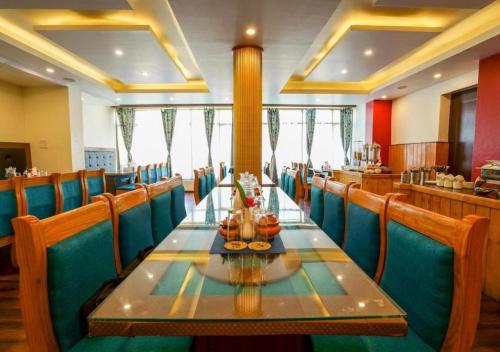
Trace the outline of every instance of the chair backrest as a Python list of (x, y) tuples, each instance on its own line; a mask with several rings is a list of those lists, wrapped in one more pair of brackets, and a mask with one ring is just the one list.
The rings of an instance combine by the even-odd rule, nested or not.
[[(338, 245), (341, 247), (344, 241), (345, 232), (347, 201), (347, 195), (350, 188), (358, 188), (361, 186), (353, 182), (348, 184), (337, 182), (329, 178), (325, 180), (324, 201), (324, 212), (322, 226), (323, 231)], [(321, 176), (314, 176), (313, 181), (320, 185)], [(311, 189), (311, 198), (312, 200), (313, 189)]]
[(214, 168), (212, 167), (207, 167), (209, 168), (205, 168), (205, 172), (206, 172), (208, 177), (207, 180), (207, 186), (208, 184), (207, 190), (207, 194), (214, 188), (216, 184)]
[(0, 247), (10, 244), (13, 241), (11, 236), (14, 232), (11, 222), (12, 219), (22, 214), (21, 185), (21, 177), (16, 177), (6, 180), (0, 180)]
[(194, 186), (193, 184), (195, 203), (197, 204), (206, 196), (207, 192), (207, 185), (205, 173), (205, 169), (203, 168), (199, 168), (201, 169), (195, 169), (194, 172)]
[(224, 162), (220, 162), (220, 168), (219, 173), (220, 181), (222, 181), (227, 175), (227, 167)]
[(287, 187), (288, 179), (286, 176), (288, 171), (288, 167), (284, 166), (282, 169), (281, 175), (280, 178), (280, 188), (286, 193), (287, 191)]
[(171, 204), (172, 212), (172, 223), (175, 228), (187, 215), (185, 204), (185, 190), (183, 185), (182, 178), (180, 174), (176, 174), (176, 175), (168, 180), (170, 188), (172, 192), (172, 206)]
[(61, 211), (62, 212), (68, 211), (82, 206), (87, 204), (87, 200), (85, 196), (85, 187), (84, 174), (83, 170), (77, 172), (60, 174), (54, 174), (57, 180), (56, 184), (59, 188), (59, 200)]
[(387, 241), (383, 274), (381, 280), (381, 287), (407, 312), (409, 326), (419, 337), (435, 350), (461, 352), (470, 351), (475, 337), (480, 308), (483, 262), (482, 258), (488, 223), (487, 219), (470, 214), (461, 220), (451, 218), (398, 201), (390, 198), (387, 208)]
[(345, 237), (343, 244), (344, 251), (372, 278), (378, 283), (382, 274), (383, 264), (383, 258), (386, 236), (386, 231), (385, 212), (388, 200), (393, 194), (389, 193), (383, 196), (352, 187), (350, 187), (347, 192), (346, 222)]
[(150, 169), (149, 165), (145, 166), (138, 166), (137, 169), (136, 183), (148, 184), (149, 182), (150, 177), (149, 174)]
[(91, 203), (94, 196), (102, 194), (106, 192), (105, 169), (98, 170), (84, 170), (83, 173), (84, 180), (85, 204)]
[(160, 163), (161, 172), (161, 176), (164, 177), (169, 178), (170, 176), (170, 174), (167, 166), (167, 162), (163, 162), (165, 163)]
[[(119, 272), (134, 260), (138, 256), (139, 252), (154, 245), (151, 222), (151, 209), (146, 188), (141, 186), (135, 190), (115, 196), (111, 194), (107, 193), (101, 196), (94, 197), (92, 201), (98, 201), (107, 199), (111, 206), (113, 222), (115, 248), (116, 266)], [(118, 253), (116, 249), (119, 249)]]
[(323, 224), (324, 210), (324, 197), (325, 179), (317, 176), (314, 176), (312, 180), (311, 190), (310, 205), (310, 217), (320, 228)]
[(174, 228), (172, 220), (172, 193), (168, 180), (163, 180), (151, 185), (147, 185), (147, 189), (150, 201), (152, 218), (151, 219), (153, 240), (155, 245), (159, 244)]
[(35, 216), (23, 216), (13, 220), (16, 236), (17, 257), (20, 269), (20, 297), (23, 322), (30, 350), (42, 352), (67, 351), (76, 343), (86, 335), (87, 328), (80, 317), (80, 306), (97, 291), (104, 281), (114, 278), (117, 273), (114, 260), (113, 247), (113, 231), (109, 205), (105, 202), (99, 202), (39, 221)]
[(297, 203), (298, 203), (301, 196), (302, 190), (302, 185), (300, 181), (300, 174), (298, 170), (288, 170), (286, 177), (289, 181), (286, 181), (286, 191), (287, 195), (291, 198)]
[(40, 219), (44, 219), (60, 212), (59, 194), (59, 190), (56, 184), (57, 180), (55, 175), (49, 175), (51, 176), (46, 176), (27, 178), (21, 178), (22, 213), (22, 215), (33, 215)]
[(142, 182), (146, 184), (151, 184), (155, 182), (156, 182), (156, 168), (155, 164), (148, 164), (146, 167), (147, 175), (148, 173), (148, 178), (146, 182)]

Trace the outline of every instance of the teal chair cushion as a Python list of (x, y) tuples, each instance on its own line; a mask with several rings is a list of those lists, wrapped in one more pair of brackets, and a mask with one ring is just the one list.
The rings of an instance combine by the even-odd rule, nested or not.
[[(344, 240), (345, 218), (344, 199), (337, 195), (330, 192), (326, 192), (324, 198), (324, 215), (322, 225), (323, 230), (337, 245), (341, 246)], [(311, 191), (311, 210), (312, 208), (312, 190)], [(313, 185), (312, 189), (315, 188)]]
[(280, 178), (280, 188), (286, 192), (287, 187), (286, 189), (287, 174), (283, 172), (282, 171)]
[(445, 338), (450, 317), (453, 297), (454, 277), (454, 253), (452, 248), (447, 246), (396, 222), (392, 221), (388, 224), (387, 235), (387, 254), (385, 267), (381, 282), (381, 286), (387, 293), (394, 300), (407, 312), (409, 325), (413, 331), (417, 334), (429, 345), (435, 349), (439, 350)]
[(347, 237), (343, 246), (344, 250), (352, 260), (372, 278), (375, 276), (380, 252), (380, 219), (379, 214), (358, 205), (350, 202), (347, 211)]
[(94, 177), (88, 177), (87, 179), (88, 193), (88, 203), (92, 203), (92, 197), (98, 195), (102, 194), (104, 192), (104, 188), (103, 181), (101, 176), (96, 176)]
[(14, 233), (10, 220), (18, 216), (17, 212), (17, 208), (16, 195), (14, 190), (0, 191), (0, 237), (10, 235)]
[(222, 176), (225, 177), (227, 176), (227, 166), (224, 165), (222, 169)]
[(296, 192), (295, 185), (295, 178), (289, 175), (287, 175), (287, 177), (288, 181), (286, 182), (287, 186), (287, 192), (286, 192), (291, 199), (294, 199), (295, 197)]
[(184, 185), (179, 186), (172, 189), (172, 202), (171, 206), (172, 210), (172, 223), (175, 228), (187, 215), (185, 205), (185, 194)]
[(311, 188), (310, 207), (310, 217), (318, 226), (322, 226), (323, 222), (324, 208), (324, 199), (323, 190), (317, 186), (313, 185)]
[(105, 337), (86, 337), (78, 342), (70, 351), (73, 352), (185, 352), (190, 351), (192, 343), (192, 338), (188, 337), (147, 336), (127, 337), (115, 336), (107, 336)]
[(51, 184), (47, 184), (43, 185), (35, 186), (25, 188), (26, 197), (27, 203), (27, 211), (28, 215), (33, 215), (40, 219), (44, 219), (51, 216), (55, 215), (56, 211), (56, 200), (54, 186)]
[(306, 181), (308, 185), (309, 184), (312, 184), (312, 178), (314, 177), (308, 177)]
[(122, 267), (126, 267), (139, 253), (141, 250), (154, 245), (151, 223), (151, 211), (150, 204), (146, 202), (129, 209), (119, 214), (119, 238), (120, 256)]
[(170, 177), (168, 170), (169, 169), (165, 166), (163, 166), (161, 170), (161, 173), (162, 177)]
[(155, 183), (157, 180), (157, 169), (153, 168), (151, 168), (150, 171), (150, 176), (151, 182), (149, 183)]
[(83, 200), (83, 192), (81, 182), (80, 180), (72, 180), (66, 181), (61, 183), (62, 196), (63, 202), (63, 212), (68, 211), (82, 206)]
[(169, 192), (165, 192), (151, 199), (152, 227), (153, 240), (155, 245), (159, 244), (174, 228), (172, 223), (171, 214), (172, 214), (171, 207), (171, 199), (172, 195), (170, 191)]
[(200, 176), (199, 179), (198, 189), (200, 200), (204, 199), (207, 194), (207, 176)]
[(141, 183), (147, 184), (149, 183), (149, 179), (147, 170), (143, 169), (145, 170), (141, 170), (140, 174), (141, 176)]
[(324, 335), (311, 337), (314, 352), (330, 352), (334, 351), (353, 352), (435, 352), (435, 350), (425, 343), (419, 336), (409, 329), (407, 336), (401, 337), (362, 336), (332, 336)]
[(87, 327), (82, 322), (80, 316), (80, 306), (94, 294), (104, 281), (114, 278), (117, 274), (114, 261), (113, 246), (113, 229), (110, 221), (104, 221), (47, 248), (47, 260), (48, 294), (52, 321), (55, 334), (62, 352), (67, 351), (87, 334)]
[(212, 172), (210, 175), (211, 177), (211, 189), (215, 188), (216, 186), (216, 178), (215, 173)]
[(116, 187), (116, 190), (122, 190), (131, 191), (135, 190), (135, 184), (124, 184), (126, 185), (121, 185)]

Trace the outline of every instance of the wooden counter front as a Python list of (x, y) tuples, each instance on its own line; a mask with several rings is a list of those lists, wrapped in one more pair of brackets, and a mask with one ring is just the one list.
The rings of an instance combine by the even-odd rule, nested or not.
[(347, 184), (351, 182), (355, 182), (361, 185), (361, 189), (374, 193), (381, 195), (385, 195), (385, 194), (393, 191), (393, 186), (394, 182), (400, 179), (400, 174), (370, 174), (359, 172), (353, 171), (339, 170), (334, 172), (334, 179), (339, 182)]
[(500, 301), (500, 200), (485, 196), (475, 196), (471, 190), (465, 190), (455, 191), (441, 187), (433, 186), (425, 186), (394, 183), (394, 192), (403, 193), (407, 195), (407, 202), (416, 206), (455, 218), (460, 219), (467, 215), (472, 214), (489, 218), (490, 222), (485, 251), (484, 292), (495, 299)]

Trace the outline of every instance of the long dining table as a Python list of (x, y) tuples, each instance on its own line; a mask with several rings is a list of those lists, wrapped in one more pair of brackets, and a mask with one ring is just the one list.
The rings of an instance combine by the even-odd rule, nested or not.
[[(220, 187), (234, 187), (235, 185), (235, 179), (233, 174), (232, 173), (228, 173), (224, 179), (217, 185)], [(262, 187), (272, 187), (276, 186), (276, 185), (267, 174), (263, 173), (262, 173), (261, 177), (261, 181), (260, 183)]]
[(88, 319), (90, 336), (188, 335), (193, 336), (221, 336), (308, 335), (316, 334), (402, 336), (407, 333), (406, 313), (333, 242), (279, 187), (263, 187), (266, 206), (278, 216), (282, 229), (279, 235), (287, 253), (270, 255), (248, 254), (210, 254), (210, 249), (218, 232), (219, 222), (227, 216), (231, 206), (231, 187), (216, 187), (91, 314)]

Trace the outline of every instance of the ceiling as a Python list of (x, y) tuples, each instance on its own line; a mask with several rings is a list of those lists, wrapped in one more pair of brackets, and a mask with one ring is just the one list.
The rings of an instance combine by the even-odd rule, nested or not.
[[(54, 84), (78, 84), (85, 92), (122, 104), (189, 104), (232, 103), (232, 48), (237, 45), (257, 45), (263, 47), (263, 104), (363, 104), (366, 100), (382, 96), (397, 97), (434, 83), (433, 72), (439, 71), (442, 81), (476, 69), (479, 59), (497, 51), (500, 34), (500, 1), (472, 0), (245, 0), (21, 0), (14, 1), (0, 0), (0, 62), (18, 72), (17, 84), (30, 84), (30, 75), (34, 76), (32, 84), (41, 80)], [(0, 79), (7, 81), (10, 77), (7, 68), (0, 69)], [(244, 31), (253, 26), (257, 31), (255, 37), (248, 37)], [(364, 55), (366, 49), (372, 49), (372, 55)], [(396, 89), (405, 84), (407, 89)], [(45, 71), (50, 67), (53, 73)]]

